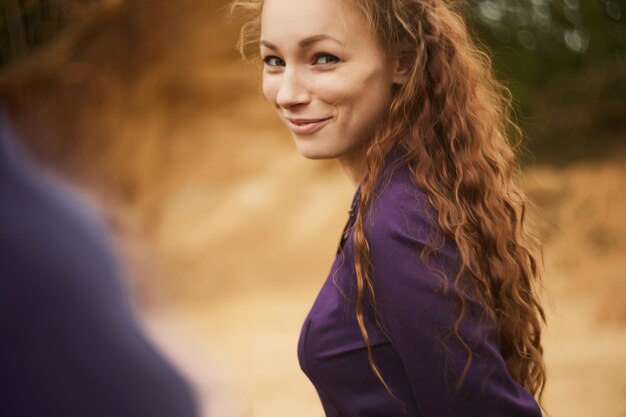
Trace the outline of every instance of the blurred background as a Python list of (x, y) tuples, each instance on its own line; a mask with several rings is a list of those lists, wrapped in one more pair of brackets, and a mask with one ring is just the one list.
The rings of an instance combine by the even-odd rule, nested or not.
[[(241, 21), (228, 21), (226, 0), (0, 0), (0, 98), (13, 116), (18, 133), (34, 157), (52, 174), (70, 180), (105, 218), (117, 240), (137, 310), (151, 337), (194, 383), (207, 413), (213, 416), (312, 417), (324, 415), (313, 387), (297, 367), (296, 348), (300, 327), (332, 262), (354, 189), (333, 161), (312, 162), (297, 156), (289, 136), (260, 94), (260, 66), (240, 61), (235, 48)], [(626, 0), (471, 0), (465, 10), (473, 31), (492, 55), (497, 75), (513, 92), (517, 118), (525, 133), (520, 153), (526, 191), (531, 198), (530, 221), (544, 240), (545, 296), (549, 325), (544, 337), (549, 378), (544, 403), (552, 417), (626, 417)]]

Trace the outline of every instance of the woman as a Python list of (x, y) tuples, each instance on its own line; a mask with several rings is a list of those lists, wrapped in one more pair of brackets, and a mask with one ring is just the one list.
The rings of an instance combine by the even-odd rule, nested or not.
[(311, 159), (337, 158), (358, 188), (346, 229), (332, 270), (303, 326), (299, 344), (300, 364), (318, 391), (327, 416), (538, 416), (542, 414), (533, 396), (539, 397), (546, 381), (540, 337), (544, 316), (535, 287), (540, 280), (532, 241), (524, 229), (524, 197), (514, 182), (514, 155), (505, 137), (516, 130), (508, 115), (508, 103), (491, 74), (489, 60), (473, 46), (464, 23), (446, 0), (265, 0), (261, 2), (234, 2), (253, 14), (243, 31), (242, 50), (250, 43), (258, 44), (263, 62), (263, 92), (292, 133), (299, 153)]

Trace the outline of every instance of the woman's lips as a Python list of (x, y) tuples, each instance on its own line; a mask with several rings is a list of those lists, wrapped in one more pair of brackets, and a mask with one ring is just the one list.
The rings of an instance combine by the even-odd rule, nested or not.
[(286, 118), (287, 124), (290, 130), (294, 133), (302, 135), (311, 134), (315, 133), (328, 123), (327, 122), (333, 117), (325, 117), (327, 118), (308, 119), (304, 119)]

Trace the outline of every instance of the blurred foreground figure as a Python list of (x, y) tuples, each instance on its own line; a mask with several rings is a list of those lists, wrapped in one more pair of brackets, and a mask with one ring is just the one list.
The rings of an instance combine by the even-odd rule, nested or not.
[(0, 416), (23, 417), (189, 417), (198, 415), (189, 386), (164, 360), (147, 341), (138, 326), (121, 284), (119, 273), (102, 226), (73, 199), (68, 191), (49, 183), (23, 160), (9, 130), (9, 122), (0, 109), (0, 410)]

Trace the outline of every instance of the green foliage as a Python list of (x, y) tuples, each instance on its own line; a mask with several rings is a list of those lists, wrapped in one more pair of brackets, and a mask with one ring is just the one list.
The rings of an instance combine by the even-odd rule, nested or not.
[(583, 158), (605, 155), (626, 143), (626, 124), (617, 122), (626, 116), (626, 68), (623, 63), (626, 59), (626, 0), (472, 0), (470, 4), (468, 19), (476, 34), (491, 49), (496, 75), (509, 86), (514, 98), (520, 123), (528, 137), (527, 147), (533, 156), (525, 160), (563, 163)]
[(626, 0), (571, 0), (473, 0), (471, 4), (469, 19), (484, 41), (496, 52), (496, 61), (504, 72), (519, 77), (521, 81), (537, 86), (547, 79), (590, 64), (626, 57)]
[(472, 2), (470, 18), (479, 35), (493, 52), (494, 65), (500, 78), (511, 83), (510, 87), (522, 109), (526, 111), (532, 94), (553, 78), (577, 71), (587, 66), (626, 57), (626, 0), (584, 0), (580, 3), (576, 0), (476, 0)]

